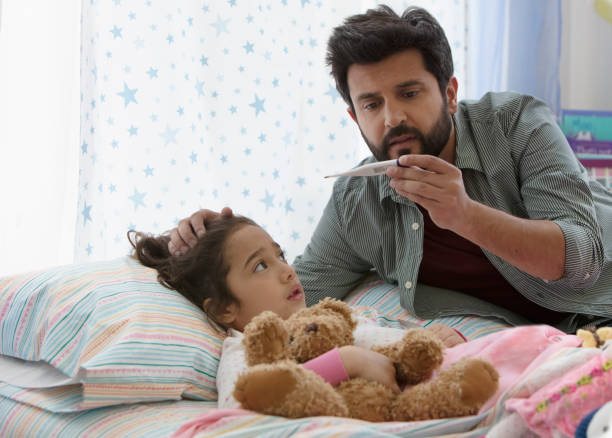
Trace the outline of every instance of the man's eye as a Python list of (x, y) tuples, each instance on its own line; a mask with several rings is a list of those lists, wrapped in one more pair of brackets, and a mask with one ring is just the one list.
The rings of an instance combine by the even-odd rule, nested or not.
[(414, 97), (418, 94), (418, 91), (416, 91), (412, 90), (414, 91), (409, 91), (404, 93), (404, 96), (409, 98)]
[(260, 262), (255, 266), (254, 272), (258, 272), (262, 271), (267, 268), (267, 266), (264, 261)]
[(372, 102), (364, 105), (363, 108), (364, 110), (369, 111), (375, 109), (377, 107), (377, 103), (376, 102)]

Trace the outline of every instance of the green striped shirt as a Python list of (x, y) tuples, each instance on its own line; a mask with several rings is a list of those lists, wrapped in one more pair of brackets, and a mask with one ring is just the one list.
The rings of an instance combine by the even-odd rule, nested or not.
[[(538, 305), (554, 310), (576, 314), (561, 324), (561, 328), (570, 331), (587, 322), (612, 317), (612, 194), (596, 181), (592, 181), (573, 153), (550, 111), (543, 102), (529, 96), (512, 93), (488, 93), (480, 101), (462, 101), (454, 118), (456, 133), (456, 166), (461, 169), (466, 192), (474, 200), (521, 218), (544, 219), (557, 223), (565, 237), (565, 274), (558, 281), (547, 281), (531, 276), (491, 253), (482, 250), (490, 262), (516, 290)], [(310, 242), (302, 255), (296, 258), (294, 266), (306, 290), (308, 305), (328, 296), (341, 298), (373, 268), (384, 281), (399, 285), (401, 305), (410, 313), (425, 319), (455, 314), (470, 314), (501, 317), (514, 325), (527, 322), (519, 316), (497, 306), (464, 294), (417, 283), (423, 243), (423, 218), (415, 204), (399, 195), (389, 185), (389, 179), (385, 174), (374, 177), (342, 177), (335, 182), (332, 194)], [(376, 161), (372, 156), (359, 164)]]

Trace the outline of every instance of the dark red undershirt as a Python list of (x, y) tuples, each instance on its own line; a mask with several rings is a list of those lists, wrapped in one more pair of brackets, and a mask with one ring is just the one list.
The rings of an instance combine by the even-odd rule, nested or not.
[(514, 289), (507, 281), (493, 266), (478, 246), (451, 231), (442, 229), (436, 226), (425, 209), (419, 206), (424, 222), (423, 258), (419, 269), (418, 282), (429, 285), (459, 291), (505, 308), (525, 317), (535, 323), (545, 323), (553, 325), (565, 318), (568, 314), (547, 309), (536, 304), (526, 298)]

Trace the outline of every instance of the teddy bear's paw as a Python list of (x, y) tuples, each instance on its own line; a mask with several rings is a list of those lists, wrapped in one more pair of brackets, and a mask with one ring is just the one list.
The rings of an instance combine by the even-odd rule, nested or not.
[(348, 416), (348, 410), (340, 395), (318, 375), (291, 361), (284, 361), (274, 364), (263, 364), (252, 367), (240, 375), (235, 385), (234, 396), (241, 404), (243, 408), (266, 414), (295, 418), (314, 416)]
[(282, 405), (288, 395), (297, 388), (297, 377), (294, 371), (290, 367), (258, 365), (239, 375), (235, 385), (234, 394), (234, 398), (241, 403), (243, 408), (260, 412), (272, 414), (276, 414), (278, 410)]
[(390, 407), (392, 402), (396, 396), (392, 389), (378, 382), (371, 381), (361, 378), (356, 378), (341, 382), (336, 389), (344, 400), (348, 408), (350, 417), (368, 421), (377, 422), (388, 421), (391, 419)]
[(374, 348), (374, 350), (388, 357), (394, 362), (396, 369), (396, 378), (400, 383), (414, 384), (428, 379), (432, 374), (442, 363), (444, 346), (434, 335), (422, 329), (409, 329), (400, 341), (386, 346), (378, 347)]
[(440, 372), (438, 376), (426, 382), (409, 387), (399, 395), (392, 406), (392, 418), (396, 421), (409, 421), (456, 417), (476, 414), (482, 405), (497, 391), (499, 375), (492, 365), (484, 360), (467, 358), (455, 363), (450, 367)]
[(458, 366), (461, 376), (460, 382), (461, 392), (461, 402), (478, 409), (497, 391), (498, 387), (499, 375), (495, 369), (489, 362), (479, 359), (465, 359), (459, 362)]
[(245, 355), (248, 366), (253, 366), (258, 364), (271, 363), (290, 358), (288, 348), (289, 335), (281, 318), (272, 312), (267, 311), (258, 315), (249, 322), (244, 330), (244, 337), (242, 342), (245, 349)]

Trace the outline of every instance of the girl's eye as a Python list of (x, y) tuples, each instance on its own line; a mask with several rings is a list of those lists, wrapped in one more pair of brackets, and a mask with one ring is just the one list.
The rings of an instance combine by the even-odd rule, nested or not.
[(267, 268), (267, 266), (264, 261), (260, 262), (255, 266), (254, 272), (260, 272)]
[(283, 251), (281, 251), (279, 255), (279, 259), (284, 262), (286, 262), (286, 260), (285, 255)]

